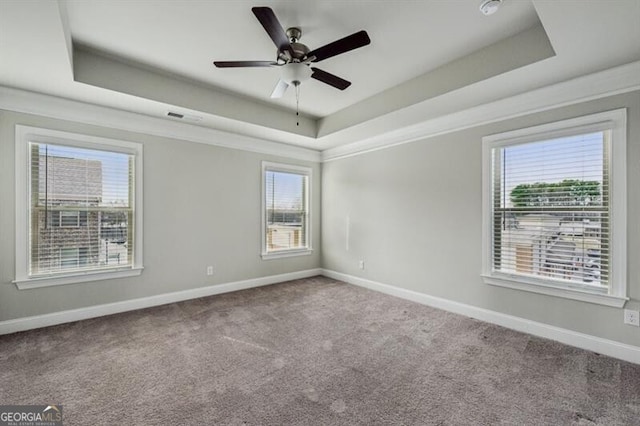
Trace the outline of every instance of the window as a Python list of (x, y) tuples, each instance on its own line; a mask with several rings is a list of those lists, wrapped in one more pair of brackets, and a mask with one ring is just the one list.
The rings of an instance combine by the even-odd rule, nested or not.
[(55, 227), (76, 227), (87, 226), (87, 211), (83, 211), (73, 210), (69, 211), (63, 210), (52, 210), (48, 212), (48, 226)]
[(262, 203), (262, 255), (263, 259), (287, 256), (310, 254), (311, 250), (309, 224), (309, 193), (311, 174), (311, 168), (263, 162), (262, 171), (263, 178)]
[(60, 269), (67, 269), (72, 268), (70, 269), (78, 268), (80, 264), (79, 258), (80, 254), (79, 252), (79, 248), (61, 248), (60, 251)]
[(484, 228), (484, 276), (487, 283), (614, 306), (622, 306), (626, 299), (626, 110), (608, 112), (487, 137), (483, 139), (484, 161)]
[(102, 279), (139, 275), (142, 268), (142, 145), (133, 143), (16, 125), (16, 203), (17, 207), (16, 226), (16, 284), (22, 289)]

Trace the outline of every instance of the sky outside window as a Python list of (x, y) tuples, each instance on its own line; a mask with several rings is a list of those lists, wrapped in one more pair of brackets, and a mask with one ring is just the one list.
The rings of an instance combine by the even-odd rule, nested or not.
[(522, 184), (533, 184), (538, 182), (555, 183), (570, 179), (586, 181), (598, 181), (602, 188), (603, 176), (603, 156), (604, 132), (593, 133), (538, 142), (510, 146), (502, 149), (502, 155), (504, 179), (502, 183), (504, 192), (503, 202), (506, 207), (513, 207), (509, 195), (516, 186)]
[(303, 210), (303, 204), (304, 186), (307, 176), (293, 173), (270, 171), (266, 171), (266, 205), (268, 209), (281, 209), (283, 210), (290, 209)]

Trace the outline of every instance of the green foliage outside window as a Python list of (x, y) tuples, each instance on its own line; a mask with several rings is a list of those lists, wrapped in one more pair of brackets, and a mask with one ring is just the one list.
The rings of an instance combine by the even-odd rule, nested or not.
[(599, 181), (587, 181), (571, 179), (567, 179), (556, 183), (539, 182), (532, 184), (520, 184), (513, 188), (510, 194), (510, 199), (514, 207), (541, 207), (574, 206), (597, 206), (602, 204), (602, 196)]

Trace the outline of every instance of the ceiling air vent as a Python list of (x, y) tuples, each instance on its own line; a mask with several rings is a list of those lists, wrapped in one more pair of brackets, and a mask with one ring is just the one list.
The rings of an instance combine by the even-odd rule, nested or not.
[(200, 116), (193, 115), (189, 114), (185, 114), (169, 111), (167, 113), (168, 118), (169, 117), (179, 119), (187, 121), (198, 122), (202, 120), (202, 117)]

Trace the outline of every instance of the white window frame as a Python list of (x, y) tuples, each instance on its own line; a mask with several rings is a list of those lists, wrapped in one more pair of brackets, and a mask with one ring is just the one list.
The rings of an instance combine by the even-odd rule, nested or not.
[[(267, 260), (295, 256), (309, 255), (313, 252), (311, 236), (312, 221), (311, 208), (312, 174), (312, 169), (309, 167), (271, 162), (263, 161), (261, 176), (262, 180), (261, 203), (261, 256), (263, 260)], [(306, 248), (272, 251), (267, 251), (267, 242), (266, 233), (267, 229), (266, 214), (266, 195), (267, 191), (266, 184), (266, 171), (271, 171), (306, 175), (307, 179), (306, 197), (304, 201), (306, 206), (306, 216), (305, 241), (308, 243)]]
[[(483, 252), (483, 281), (487, 284), (615, 307), (623, 307), (627, 299), (627, 210), (626, 141), (627, 135), (626, 110), (625, 108), (560, 121), (483, 137), (483, 225), (482, 230)], [(581, 287), (568, 285), (559, 285), (543, 278), (526, 277), (493, 270), (492, 254), (493, 234), (492, 177), (493, 173), (492, 156), (493, 149), (531, 142), (547, 140), (598, 131), (611, 130), (610, 157), (610, 208), (611, 244), (609, 289), (607, 294)]]
[[(93, 136), (35, 127), (15, 125), (15, 152), (16, 236), (16, 277), (13, 282), (20, 290), (44, 287), (135, 276), (140, 275), (143, 269), (143, 151), (142, 144)], [(89, 149), (97, 149), (134, 155), (134, 186), (133, 191), (134, 227), (134, 237), (133, 264), (124, 268), (105, 270), (63, 272), (44, 277), (29, 277), (29, 268), (30, 246), (29, 242), (30, 176), (29, 146), (30, 142), (57, 144)]]

